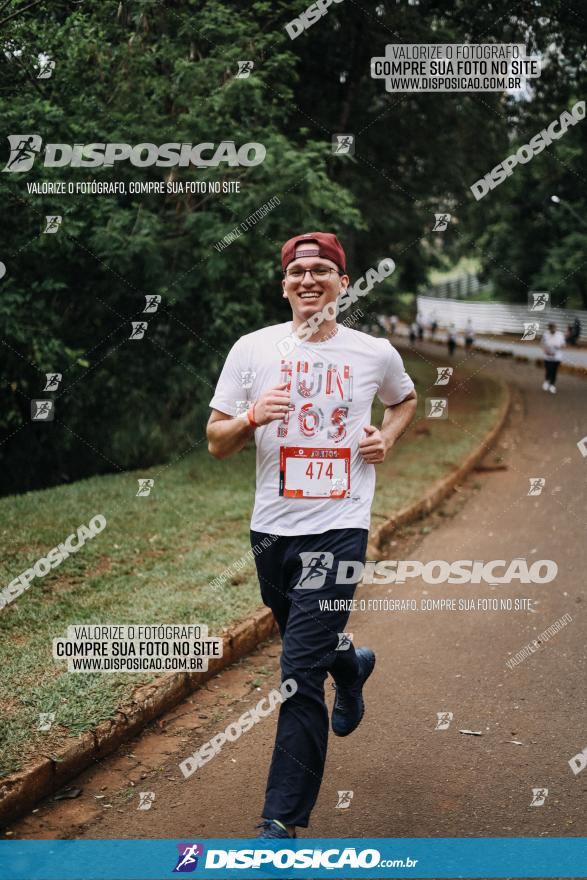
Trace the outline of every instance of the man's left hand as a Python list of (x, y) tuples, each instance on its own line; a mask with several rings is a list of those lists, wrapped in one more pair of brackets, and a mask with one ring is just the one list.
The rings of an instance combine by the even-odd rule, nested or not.
[(359, 443), (359, 450), (365, 462), (374, 464), (383, 462), (388, 451), (392, 445), (386, 442), (380, 430), (374, 426), (370, 425), (363, 428), (367, 436), (362, 439)]

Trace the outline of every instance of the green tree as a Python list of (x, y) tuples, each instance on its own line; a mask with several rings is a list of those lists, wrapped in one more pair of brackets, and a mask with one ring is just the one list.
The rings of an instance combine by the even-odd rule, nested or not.
[[(287, 318), (279, 293), (279, 246), (294, 230), (335, 223), (341, 208), (348, 226), (360, 225), (360, 215), (344, 188), (329, 178), (323, 148), (304, 135), (295, 141), (285, 132), (297, 62), (279, 21), (281, 10), (262, 2), (230, 7), (223, 3), (91, 0), (78, 7), (59, 0), (34, 18), (25, 12), (5, 23), (2, 36), (8, 56), (3, 64), (0, 108), (6, 133), (40, 133), (44, 143), (150, 143), (257, 142), (266, 146), (266, 161), (255, 167), (136, 169), (127, 162), (112, 168), (43, 168), (38, 161), (28, 174), (3, 175), (2, 258), (7, 267), (0, 303), (3, 351), (1, 474), (5, 491), (36, 487), (97, 472), (148, 465), (202, 442), (204, 422), (220, 366), (235, 338), (262, 322)], [(236, 194), (104, 195), (29, 195), (26, 183), (94, 180), (237, 182), (241, 189)], [(214, 248), (224, 235), (273, 198), (276, 207), (226, 249)], [(55, 397), (55, 422), (30, 424), (30, 399)], [(51, 79), (36, 79), (38, 54), (47, 54), (57, 62)], [(56, 394), (42, 394), (46, 371), (62, 372), (64, 381)], [(43, 234), (44, 218), (50, 214), (64, 217), (58, 234)], [(130, 340), (131, 321), (149, 320), (144, 340)], [(145, 297), (156, 293), (163, 299), (156, 315), (144, 315)], [(253, 59), (255, 66), (249, 78), (234, 78), (241, 59)]]

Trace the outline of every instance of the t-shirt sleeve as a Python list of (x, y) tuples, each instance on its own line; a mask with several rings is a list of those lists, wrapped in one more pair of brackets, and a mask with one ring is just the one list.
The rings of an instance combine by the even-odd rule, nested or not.
[(234, 344), (227, 357), (217, 383), (213, 397), (209, 403), (210, 407), (221, 412), (234, 417), (238, 414), (239, 408), (236, 402), (246, 400), (247, 392), (243, 386), (242, 373), (246, 368), (242, 340)]
[(405, 370), (402, 358), (398, 352), (388, 341), (384, 340), (385, 345), (384, 352), (383, 376), (377, 394), (382, 403), (388, 407), (399, 403), (406, 398), (415, 387), (413, 382)]

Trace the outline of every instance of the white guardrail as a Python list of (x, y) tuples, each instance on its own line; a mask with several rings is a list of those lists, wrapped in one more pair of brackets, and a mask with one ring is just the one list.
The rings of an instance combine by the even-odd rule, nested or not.
[(455, 324), (457, 331), (463, 332), (468, 319), (471, 319), (475, 333), (501, 334), (509, 333), (521, 336), (526, 322), (539, 322), (541, 334), (545, 329), (550, 321), (554, 321), (559, 329), (566, 333), (567, 326), (577, 317), (581, 324), (580, 339), (587, 341), (587, 311), (555, 308), (547, 308), (543, 311), (531, 311), (528, 306), (513, 304), (477, 302), (430, 297), (423, 295), (417, 295), (417, 310), (428, 327), (434, 316), (440, 328), (446, 329), (451, 323)]

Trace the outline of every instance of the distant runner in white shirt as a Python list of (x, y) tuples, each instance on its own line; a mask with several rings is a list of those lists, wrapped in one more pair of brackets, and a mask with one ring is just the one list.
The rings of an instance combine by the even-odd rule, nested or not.
[(556, 393), (556, 380), (558, 368), (562, 359), (561, 350), (565, 345), (565, 338), (561, 330), (557, 330), (555, 322), (548, 323), (548, 330), (542, 335), (541, 345), (544, 356), (545, 378), (542, 389), (551, 393)]
[[(294, 679), (298, 688), (281, 705), (259, 836), (264, 837), (294, 837), (296, 826), (307, 827), (323, 775), (328, 732), (328, 716), (323, 683), (330, 672), (337, 692), (331, 722), (334, 734), (345, 737), (358, 727), (364, 712), (362, 689), (376, 662), (370, 648), (355, 648), (349, 639), (340, 651), (339, 634), (344, 634), (356, 585), (353, 576), (336, 583), (339, 560), (364, 562), (375, 482), (375, 464), (382, 463), (415, 414), (416, 393), (398, 352), (385, 340), (336, 324), (337, 298), (349, 300), (345, 253), (334, 233), (313, 232), (293, 237), (282, 247), (283, 293), (292, 309), (292, 321), (263, 328), (238, 339), (229, 353), (210, 404), (212, 411), (207, 430), (210, 453), (220, 459), (239, 451), (255, 436), (257, 481), (251, 532), (263, 602), (272, 609), (282, 636), (281, 680)], [(371, 406), (376, 395), (386, 407), (381, 428), (371, 424)], [(283, 341), (293, 335), (297, 344), (284, 348)]]

